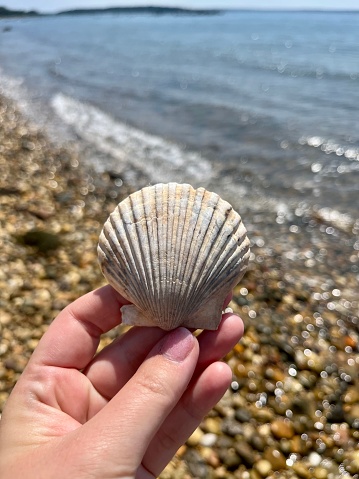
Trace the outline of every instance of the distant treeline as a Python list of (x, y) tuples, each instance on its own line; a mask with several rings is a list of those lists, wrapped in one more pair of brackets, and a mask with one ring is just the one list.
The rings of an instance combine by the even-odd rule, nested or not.
[(63, 11), (59, 12), (59, 15), (70, 14), (74, 14), (78, 15), (85, 14), (112, 13), (119, 13), (130, 14), (135, 13), (161, 15), (165, 14), (178, 15), (188, 14), (203, 15), (209, 15), (218, 14), (220, 10), (211, 10), (189, 9), (177, 8), (165, 7), (147, 6), (149, 7), (118, 7), (102, 8), (80, 9), (76, 9)]
[[(127, 14), (142, 14), (163, 15), (167, 14), (172, 15), (214, 15), (220, 13), (220, 10), (185, 9), (181, 8), (161, 7), (150, 6), (148, 7), (120, 7), (102, 8), (80, 9), (67, 10), (58, 12), (56, 15), (73, 15), (96, 14), (106, 13)], [(45, 15), (35, 11), (10, 10), (4, 7), (0, 7), (0, 17), (27, 16), (34, 16)]]
[(33, 10), (29, 11), (17, 10), (10, 10), (4, 7), (0, 7), (0, 17), (4, 17), (21, 16), (35, 16), (40, 14), (38, 12)]
[(4, 7), (0, 7), (0, 17), (36, 16), (65, 15), (93, 15), (105, 13), (120, 14), (141, 14), (164, 15), (216, 15), (227, 11), (238, 12), (240, 11), (250, 13), (304, 13), (359, 13), (359, 10), (302, 10), (298, 9), (290, 10), (253, 9), (224, 10), (218, 9), (190, 9), (170, 7), (146, 6), (148, 7), (120, 7), (100, 8), (78, 9), (67, 10), (52, 14), (46, 14), (32, 10), (28, 11), (22, 10), (11, 10)]

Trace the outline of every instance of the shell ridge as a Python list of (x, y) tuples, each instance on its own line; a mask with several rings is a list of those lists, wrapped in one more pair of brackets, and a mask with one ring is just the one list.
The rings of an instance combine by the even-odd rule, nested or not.
[[(147, 193), (149, 193), (150, 188), (145, 188), (142, 190), (142, 195), (145, 213), (145, 214), (149, 219), (147, 221), (147, 236), (149, 257), (148, 268), (150, 276), (150, 282), (152, 291), (153, 301), (155, 305), (158, 301), (157, 292), (155, 285), (157, 280), (157, 268), (152, 266), (158, 263), (158, 258), (155, 257), (156, 249), (151, 248), (151, 237), (157, 246), (158, 242), (158, 238), (155, 234), (157, 228), (153, 227), (155, 222), (157, 226), (158, 220), (157, 215), (155, 215), (151, 218), (150, 217), (151, 213), (153, 213), (155, 209), (153, 206), (153, 201), (151, 201), (151, 195)], [(151, 226), (152, 236), (150, 234), (149, 228)]]
[[(199, 262), (200, 257), (201, 259), (201, 253), (206, 246), (205, 239), (207, 235), (215, 215), (215, 206), (218, 205), (219, 200), (219, 196), (214, 193), (208, 197), (208, 195), (205, 203), (204, 201), (198, 216), (203, 218), (200, 224), (200, 234), (197, 236), (196, 241), (197, 247), (196, 260), (192, 268), (190, 277), (189, 277), (188, 282), (190, 285), (193, 281), (193, 277), (197, 275), (202, 269), (206, 261), (205, 255), (202, 254), (203, 258), (202, 262)], [(186, 304), (191, 305), (191, 299), (194, 293), (195, 287), (191, 288), (188, 288), (186, 293), (185, 300)], [(211, 204), (214, 200), (216, 204)]]
[(203, 303), (205, 303), (206, 298), (210, 298), (218, 294), (223, 291), (222, 295), (224, 300), (226, 295), (230, 292), (233, 287), (236, 286), (243, 276), (248, 262), (248, 258), (244, 260), (239, 260), (238, 264), (241, 264), (242, 266), (239, 273), (235, 265), (227, 274), (224, 281), (219, 282), (215, 280), (208, 288), (206, 296), (201, 297), (203, 302), (199, 304), (197, 302), (197, 307), (193, 311), (193, 317), (203, 308)]
[(172, 208), (170, 213), (172, 226), (171, 227), (171, 242), (169, 252), (169, 257), (167, 258), (168, 264), (168, 269), (169, 275), (167, 279), (168, 295), (166, 299), (167, 307), (167, 312), (168, 316), (173, 323), (175, 315), (172, 306), (173, 298), (175, 294), (176, 285), (174, 284), (175, 280), (175, 272), (176, 261), (174, 260), (177, 256), (177, 246), (178, 224), (178, 216), (179, 202), (177, 192), (177, 184), (173, 183), (168, 186), (172, 186), (174, 191), (171, 191), (171, 196), (172, 194), (174, 200)]
[[(231, 208), (226, 207), (225, 215), (226, 217), (223, 221), (221, 231), (218, 235), (218, 240), (216, 243), (213, 256), (208, 256), (208, 263), (215, 266), (211, 268), (207, 268), (202, 274), (192, 300), (194, 303), (194, 310), (198, 309), (198, 304), (203, 301), (203, 297), (217, 294), (220, 289), (220, 284), (232, 282), (231, 273), (233, 272), (234, 276), (238, 276), (237, 283), (245, 273), (243, 272), (248, 262), (246, 255), (249, 255), (249, 241), (246, 235), (246, 230), (241, 219), (240, 215)], [(231, 291), (228, 288), (227, 292)]]
[[(202, 201), (204, 197), (205, 192), (204, 188), (199, 188), (195, 190), (195, 195), (191, 215), (191, 235), (186, 238), (185, 249), (185, 256), (183, 259), (184, 268), (181, 277), (181, 287), (179, 296), (178, 300), (182, 303), (185, 299), (189, 284), (189, 277), (187, 280), (188, 272), (192, 269), (192, 266), (196, 259), (199, 251), (195, 248), (193, 243), (197, 241), (200, 231), (199, 230), (199, 219), (200, 213), (202, 209)], [(196, 201), (201, 203), (199, 207), (196, 205)]]
[[(193, 205), (190, 217), (190, 235), (186, 237), (184, 251), (183, 264), (184, 268), (181, 275), (181, 283), (179, 292), (175, 302), (175, 311), (178, 311), (178, 314), (187, 315), (187, 310), (191, 307), (185, 302), (186, 292), (188, 293), (189, 283), (186, 279), (188, 271), (191, 271), (191, 266), (194, 260), (193, 258), (197, 256), (197, 252), (194, 247), (191, 247), (198, 228), (199, 215), (202, 208), (202, 202), (205, 192), (204, 188), (199, 188), (194, 191)], [(200, 208), (196, 207), (196, 201), (201, 201)], [(182, 311), (184, 305), (188, 307)]]
[(174, 220), (177, 196), (176, 198), (176, 183), (168, 183), (168, 198), (174, 198), (174, 204), (171, 205), (170, 201), (167, 202), (167, 210), (166, 247), (167, 255), (166, 260), (167, 264), (166, 275), (166, 285), (167, 293), (163, 301), (164, 314), (168, 324), (172, 325), (173, 317), (170, 306), (172, 294), (173, 294), (173, 268), (174, 264), (173, 257), (175, 254), (175, 250), (174, 245), (175, 239), (173, 238), (174, 230)]
[(122, 251), (124, 257), (128, 264), (131, 273), (129, 277), (130, 281), (126, 280), (126, 291), (135, 297), (131, 300), (135, 300), (137, 304), (141, 304), (142, 300), (141, 296), (142, 296), (140, 285), (140, 281), (133, 281), (133, 277), (140, 278), (136, 262), (136, 255), (134, 254), (134, 250), (131, 246), (132, 242), (130, 240), (126, 225), (130, 223), (123, 221), (123, 215), (121, 209), (117, 208), (113, 214), (109, 218), (112, 229), (116, 237), (117, 243), (117, 250), (121, 253)]
[(103, 234), (101, 241), (102, 243), (106, 242), (108, 246), (105, 251), (103, 244), (100, 243), (98, 245), (98, 251), (101, 256), (107, 260), (106, 269), (107, 271), (115, 269), (113, 266), (117, 266), (116, 270), (118, 271), (117, 276), (124, 278), (124, 276), (122, 272), (123, 266), (126, 266), (126, 262), (120, 256), (120, 258), (114, 254), (109, 254), (109, 250), (113, 251), (112, 245), (113, 243), (107, 239), (106, 234)]
[[(147, 233), (147, 223), (144, 217), (145, 216), (144, 205), (143, 201), (137, 201), (139, 196), (143, 197), (142, 191), (140, 195), (133, 194), (129, 196), (129, 199), (131, 210), (133, 217), (132, 229), (137, 238), (139, 257), (135, 256), (138, 261), (140, 275), (148, 290), (150, 289), (150, 283), (147, 266), (148, 264), (148, 255), (145, 251), (146, 247), (146, 238), (148, 243), (148, 239), (144, 233), (144, 229)], [(142, 304), (138, 306), (143, 312), (144, 308), (149, 309), (150, 302), (147, 294), (146, 293), (146, 287), (143, 287), (141, 296)]]
[[(97, 249), (98, 254), (100, 261), (101, 270), (104, 272), (104, 268), (112, 279), (120, 278), (123, 281), (127, 281), (122, 273), (121, 275), (123, 265), (116, 256), (113, 252), (111, 245), (106, 238), (106, 234), (102, 233), (100, 239)], [(104, 247), (105, 242), (109, 246), (105, 248)], [(111, 255), (110, 250), (112, 253)]]
[(173, 271), (171, 269), (174, 262), (172, 261), (173, 247), (173, 239), (174, 217), (174, 206), (170, 203), (174, 196), (175, 200), (176, 200), (175, 190), (176, 188), (176, 183), (169, 183), (167, 187), (167, 192), (166, 211), (167, 216), (166, 239), (166, 267), (165, 288), (167, 292), (165, 296), (162, 300), (163, 312), (165, 318), (171, 325), (174, 320), (173, 314), (171, 314), (170, 305), (173, 285), (172, 280)]
[[(187, 207), (190, 192), (191, 186), (186, 184), (181, 187), (176, 184), (176, 193), (175, 195), (176, 199), (175, 208), (173, 214), (175, 221), (175, 227), (176, 235), (174, 249), (174, 258), (178, 258), (181, 260), (172, 262), (174, 267), (173, 270), (171, 282), (171, 295), (169, 309), (174, 317), (178, 320), (178, 309), (176, 306), (178, 294), (178, 290), (180, 287), (180, 283), (179, 270), (182, 264), (181, 258), (182, 254), (184, 231), (188, 217), (189, 212)], [(181, 213), (182, 209), (184, 209), (185, 213), (184, 221), (180, 221)]]
[[(129, 268), (130, 271), (133, 272), (133, 266), (130, 258), (126, 255), (126, 251), (119, 242), (118, 231), (114, 222), (115, 215), (111, 215), (106, 223), (102, 233), (108, 244), (107, 250), (105, 254), (110, 260), (103, 264), (103, 270), (109, 271), (113, 270), (113, 259), (119, 262), (122, 258), (123, 262), (123, 266)], [(117, 275), (112, 274), (111, 277), (112, 278), (120, 277), (121, 266)], [(115, 251), (119, 252), (120, 255), (120, 260), (117, 256), (114, 252)], [(134, 291), (135, 296), (138, 297), (138, 292)], [(109, 256), (109, 251), (111, 251), (114, 253)], [(128, 281), (126, 281), (127, 289), (128, 287)]]
[[(163, 220), (163, 211), (158, 212), (156, 197), (153, 199), (151, 192), (154, 187), (148, 187), (143, 189), (148, 193), (148, 200), (145, 206), (153, 216), (151, 223), (150, 222), (153, 241), (152, 243), (150, 239), (150, 248), (153, 259), (153, 262), (151, 266), (151, 270), (153, 281), (154, 294), (153, 297), (153, 305), (150, 307), (152, 312), (158, 319), (159, 315), (159, 306), (161, 294), (161, 270), (160, 266), (161, 262), (160, 247), (160, 239), (159, 230), (161, 223)], [(154, 188), (158, 189), (157, 186), (163, 186), (157, 184)]]
[[(239, 274), (246, 266), (248, 262), (249, 254), (249, 241), (244, 247), (239, 249), (237, 245), (233, 244), (233, 245), (226, 255), (225, 254), (218, 264), (218, 268), (209, 275), (206, 281), (203, 285), (203, 288), (208, 288), (212, 295), (216, 290), (216, 282), (218, 282), (218, 278), (224, 278), (228, 279), (232, 273), (240, 275)], [(237, 280), (240, 281), (241, 277)], [(215, 279), (213, 282), (213, 278)]]
[[(165, 279), (165, 269), (166, 265), (165, 263), (166, 259), (163, 253), (163, 248), (161, 248), (161, 240), (163, 243), (163, 222), (168, 218), (164, 218), (166, 214), (164, 210), (163, 204), (166, 204), (166, 189), (164, 184), (159, 184), (155, 186), (156, 194), (159, 190), (159, 195), (156, 195), (156, 200), (158, 197), (158, 201), (155, 200), (156, 216), (160, 218), (157, 224), (157, 232), (158, 242), (157, 246), (158, 250), (159, 264), (158, 273), (159, 271), (157, 288), (158, 294), (158, 298), (156, 307), (156, 311), (157, 319), (165, 321), (161, 309), (164, 295), (163, 282)], [(161, 215), (158, 213), (162, 211), (163, 212)]]
[[(116, 257), (118, 256), (114, 254), (114, 247), (118, 248), (119, 244), (115, 243), (114, 239), (108, 230), (108, 228), (104, 228), (101, 234), (99, 243), (98, 247), (103, 253), (106, 257), (111, 259), (111, 261), (115, 261), (120, 263), (120, 260), (124, 261), (127, 267), (130, 265), (123, 259), (123, 252), (121, 247), (120, 252), (120, 258)], [(108, 221), (106, 226), (111, 226), (112, 234), (116, 236), (116, 234), (113, 230), (111, 223)], [(106, 243), (106, 250), (104, 247), (103, 243)]]
[[(227, 213), (231, 208), (229, 204), (227, 205), (218, 197), (215, 205), (213, 205), (213, 215), (209, 225), (198, 256), (202, 255), (206, 258), (199, 267), (196, 274), (198, 279), (196, 288), (193, 289), (191, 295), (188, 300), (193, 304), (193, 308), (195, 309), (198, 300), (201, 300), (199, 294), (205, 286), (206, 280), (212, 269), (212, 265), (216, 264), (218, 258), (226, 247), (225, 238), (226, 236), (223, 231), (227, 225), (226, 223)], [(216, 236), (216, 241), (212, 240), (214, 233)], [(220, 225), (218, 228), (219, 222), (220, 220)]]
[(174, 275), (174, 267), (176, 263), (177, 253), (176, 247), (177, 241), (177, 234), (174, 239), (174, 232), (176, 231), (175, 224), (176, 210), (179, 203), (179, 199), (177, 193), (177, 183), (168, 183), (168, 194), (169, 198), (175, 198), (172, 206), (168, 200), (167, 218), (169, 218), (167, 230), (168, 237), (167, 238), (167, 250), (168, 254), (167, 258), (168, 268), (167, 267), (168, 275), (166, 279), (168, 288), (168, 295), (166, 295), (165, 302), (166, 307), (165, 312), (168, 323), (171, 328), (175, 327), (177, 323), (175, 311), (172, 305), (176, 287), (176, 279)]
[[(175, 277), (177, 293), (173, 296), (171, 304), (171, 309), (178, 318), (182, 315), (181, 311), (178, 305), (181, 301), (182, 295), (182, 286), (184, 274), (184, 270), (186, 266), (185, 255), (188, 251), (190, 243), (189, 239), (187, 239), (193, 235), (194, 228), (189, 228), (191, 224), (194, 220), (193, 211), (189, 206), (194, 203), (196, 195), (196, 190), (189, 185), (184, 185), (186, 188), (185, 194), (181, 194), (180, 209), (185, 209), (185, 215), (184, 220), (182, 223), (182, 233), (180, 239), (180, 244), (178, 252), (178, 256), (181, 260), (177, 262)], [(189, 234), (185, 235), (186, 228), (189, 229)]]
[(215, 281), (211, 281), (207, 284), (207, 288), (209, 296), (216, 295), (222, 288), (226, 290), (227, 295), (233, 287), (240, 281), (244, 274), (247, 264), (248, 264), (249, 254), (247, 256), (242, 258), (238, 258), (235, 264), (230, 268), (224, 269), (225, 274), (222, 273), (222, 282)]
[[(133, 272), (138, 280), (138, 285), (141, 285), (144, 278), (144, 274), (141, 275), (141, 266), (136, 249), (134, 246), (133, 236), (133, 231), (130, 231), (130, 227), (134, 225), (133, 216), (133, 212), (128, 207), (131, 200), (129, 199), (132, 195), (123, 203), (123, 208), (119, 209), (120, 215), (123, 220), (123, 230), (126, 240), (126, 244), (128, 247), (128, 249), (124, 249), (130, 258), (129, 252), (131, 255), (134, 269)], [(138, 286), (139, 293), (138, 296), (138, 304), (135, 305), (142, 310), (147, 302), (144, 292), (145, 291), (143, 287)], [(132, 284), (136, 283), (132, 280)]]
[[(227, 267), (228, 259), (232, 256), (239, 254), (238, 247), (238, 242), (235, 237), (242, 224), (241, 219), (239, 215), (233, 218), (233, 229), (229, 233), (228, 224), (224, 220), (218, 235), (219, 240), (213, 244), (212, 251), (216, 252), (213, 256), (208, 258), (208, 264), (215, 264), (216, 268), (207, 268), (207, 270), (202, 270), (201, 279), (194, 293), (198, 298), (202, 294), (204, 289), (208, 288), (211, 278), (214, 276), (219, 279)], [(223, 254), (228, 247), (227, 239), (230, 235), (233, 239), (232, 244), (225, 255), (223, 257)]]
[[(219, 264), (219, 273), (228, 268), (231, 263), (233, 262), (232, 258), (236, 256), (241, 260), (249, 254), (249, 241), (247, 237), (245, 231), (237, 242), (233, 243), (233, 246), (229, 250), (228, 255), (224, 255)], [(238, 244), (240, 240), (240, 246)]]
[[(233, 272), (242, 271), (244, 267), (248, 261), (249, 251), (249, 245), (243, 249), (244, 253), (242, 257), (242, 252), (236, 251), (230, 256), (224, 259), (221, 270), (219, 272), (222, 276), (229, 277)], [(210, 282), (214, 275), (212, 275), (209, 279)]]

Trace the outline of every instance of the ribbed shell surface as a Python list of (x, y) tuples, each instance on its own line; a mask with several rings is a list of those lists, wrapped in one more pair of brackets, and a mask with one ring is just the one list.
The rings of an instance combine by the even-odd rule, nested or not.
[(225, 297), (244, 274), (249, 259), (249, 242), (241, 218), (226, 201), (222, 200), (217, 194), (209, 192), (202, 188), (195, 189), (187, 184), (169, 183), (146, 187), (123, 200), (110, 215), (104, 226), (99, 239), (98, 254), (102, 272), (112, 286), (134, 305), (122, 307), (123, 323), (148, 326), (157, 326), (168, 331), (179, 326), (204, 329), (217, 329), (221, 318), (221, 313)]

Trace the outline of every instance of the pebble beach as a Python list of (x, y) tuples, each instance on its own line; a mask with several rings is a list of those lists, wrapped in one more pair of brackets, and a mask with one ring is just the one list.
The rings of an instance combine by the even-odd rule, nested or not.
[[(359, 253), (359, 222), (343, 225), (315, 212), (298, 211), (295, 220), (274, 215), (263, 223), (257, 219), (243, 217), (251, 243), (251, 259), (248, 271), (236, 289), (230, 307), (244, 319), (246, 331), (242, 340), (225, 359), (233, 370), (233, 384), (218, 405), (209, 414), (161, 475), (161, 479), (187, 479), (194, 478), (225, 479), (295, 478), (310, 479), (359, 478), (359, 300), (358, 293)], [(0, 96), (0, 412), (35, 347), (53, 319), (65, 306), (81, 295), (105, 283), (97, 263), (96, 246), (103, 222), (119, 201), (133, 191), (133, 185), (127, 185), (120, 174), (93, 172), (72, 143), (63, 148), (55, 145), (34, 125), (22, 116), (13, 102)], [(121, 328), (102, 337), (100, 348), (106, 346), (121, 332)]]

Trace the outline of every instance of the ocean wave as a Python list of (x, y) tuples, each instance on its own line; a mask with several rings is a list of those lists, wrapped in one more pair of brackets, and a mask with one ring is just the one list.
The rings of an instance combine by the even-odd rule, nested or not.
[[(222, 56), (225, 62), (232, 64), (232, 66), (237, 66), (239, 65), (242, 70), (263, 71), (270, 72), (288, 77), (297, 78), (295, 77), (304, 78), (327, 79), (337, 81), (357, 81), (359, 78), (359, 70), (354, 70), (354, 65), (352, 71), (335, 70), (328, 67), (317, 65), (313, 63), (296, 63), (288, 61), (285, 59), (279, 59), (271, 60), (267, 58), (255, 58), (255, 56), (243, 58), (240, 54), (234, 53), (222, 54)], [(246, 48), (250, 48), (250, 45), (246, 45)]]
[[(119, 170), (132, 166), (140, 170), (148, 177), (150, 182), (187, 181), (194, 183), (208, 183), (214, 174), (212, 164), (198, 153), (186, 151), (178, 145), (165, 140), (159, 136), (152, 135), (116, 120), (100, 109), (88, 103), (82, 102), (58, 92), (51, 100), (51, 106), (62, 121), (71, 126), (79, 137), (106, 155), (112, 158), (112, 170), (117, 166)], [(97, 164), (98, 169), (107, 169), (109, 165)]]

